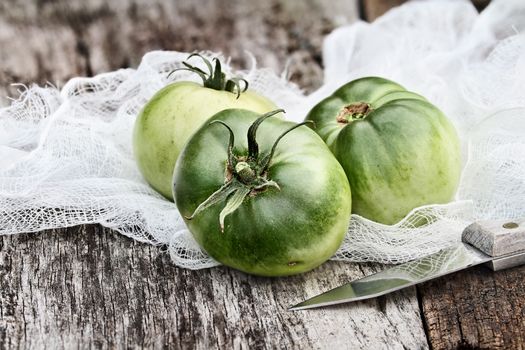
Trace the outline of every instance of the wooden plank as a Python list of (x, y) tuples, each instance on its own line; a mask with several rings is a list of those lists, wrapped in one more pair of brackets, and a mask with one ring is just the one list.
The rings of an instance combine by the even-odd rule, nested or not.
[(426, 283), (418, 288), (421, 300), (427, 334), (432, 349), (453, 349), (457, 348), (482, 349), (525, 349), (525, 284), (523, 278), (525, 274), (525, 265), (507, 270), (493, 272), (485, 267), (476, 267)]
[(0, 87), (0, 105), (7, 105), (6, 95), (16, 95), (15, 90), (7, 86), (12, 83), (51, 83), (59, 86), (72, 76), (86, 76), (130, 66), (136, 67), (144, 53), (157, 49), (187, 51), (202, 50), (218, 51), (232, 57), (232, 62), (236, 67), (250, 68), (251, 59), (247, 51), (252, 53), (261, 66), (272, 68), (277, 72), (282, 72), (287, 66), (290, 79), (309, 92), (322, 83), (321, 50), (323, 36), (335, 27), (356, 20), (357, 13), (355, 1), (334, 1), (328, 6), (321, 0), (293, 2), (275, 0), (254, 2), (220, 0), (184, 1), (155, 0), (151, 1), (97, 1), (54, 1), (15, 0), (0, 4)]
[(386, 12), (393, 7), (398, 6), (407, 1), (408, 0), (360, 0), (360, 13), (362, 18), (366, 20), (371, 22), (382, 15)]
[[(140, 347), (211, 348), (426, 348), (427, 344), (414, 288), (387, 297), (347, 306), (300, 312), (288, 312), (285, 308), (308, 297), (374, 271), (375, 266), (331, 262), (310, 273), (290, 278), (272, 279), (256, 278), (224, 268), (194, 271), (176, 268), (159, 248), (138, 243), (96, 225), (43, 232), (39, 234), (24, 234), (0, 238), (0, 348)], [(234, 1), (117, 1), (47, 1), (13, 0), (0, 6), (0, 86), (13, 82), (53, 82), (59, 85), (72, 76), (93, 74), (129, 65), (136, 66), (143, 53), (153, 49), (173, 49), (187, 51), (198, 49), (219, 50), (232, 57), (234, 64), (245, 67), (249, 59), (244, 53), (245, 48), (251, 51), (262, 65), (282, 71), (290, 57), (289, 71), (291, 79), (307, 90), (320, 86), (322, 75), (320, 52), (322, 36), (336, 26), (354, 20), (356, 16), (356, 2), (340, 0), (326, 6), (321, 0), (252, 2)]]
[[(359, 7), (360, 17), (363, 19), (371, 22), (385, 13), (392, 8), (400, 5), (406, 2), (408, 0), (359, 0)], [(490, 0), (471, 0), (474, 5), (478, 11), (481, 11), (489, 5)]]
[(7, 348), (71, 348), (91, 346), (101, 348), (167, 347), (172, 348), (254, 348), (259, 349), (344, 348), (426, 348), (427, 344), (419, 314), (419, 306), (413, 288), (386, 297), (353, 304), (316, 310), (289, 312), (287, 308), (303, 299), (374, 271), (375, 266), (331, 262), (312, 272), (289, 278), (258, 278), (222, 267), (196, 271), (176, 268), (159, 248), (139, 243), (96, 225), (48, 231), (38, 234), (24, 234), (0, 238), (0, 343)]

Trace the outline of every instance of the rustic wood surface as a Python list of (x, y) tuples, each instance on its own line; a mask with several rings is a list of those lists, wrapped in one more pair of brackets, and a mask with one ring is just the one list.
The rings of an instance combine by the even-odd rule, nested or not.
[(455, 348), (478, 349), (525, 349), (525, 285), (523, 277), (525, 273), (525, 266), (494, 272), (485, 267), (477, 267), (432, 281), (424, 284), (418, 288), (426, 330), (433, 349), (450, 349)]
[(365, 18), (370, 21), (372, 21), (383, 14), (391, 8), (403, 4), (406, 0), (362, 0), (359, 2), (361, 13), (361, 17)]
[(335, 349), (352, 348), (378, 349), (383, 348), (427, 348), (427, 343), (419, 313), (419, 308), (414, 289), (354, 305), (299, 312), (288, 312), (287, 308), (307, 297), (377, 270), (374, 266), (338, 263), (333, 262), (305, 275), (277, 279), (253, 277), (224, 267), (195, 271), (175, 267), (159, 248), (136, 242), (95, 225), (5, 237), (0, 242), (0, 316), (0, 347), (11, 348), (24, 347), (28, 348), (115, 347), (119, 348), (154, 347), (210, 349), (217, 347), (222, 349), (329, 348)]
[[(447, 349), (461, 347), (501, 348), (523, 348), (525, 323), (525, 298), (522, 279), (525, 267), (494, 273), (484, 268), (474, 269), (370, 301), (317, 310), (288, 313), (287, 307), (315, 294), (380, 269), (377, 265), (330, 262), (307, 274), (284, 279), (255, 278), (226, 268), (192, 271), (175, 267), (161, 248), (141, 244), (96, 225), (0, 237), (0, 348), (131, 348), (150, 347), (189, 348), (422, 348)], [(321, 45), (323, 36), (337, 26), (357, 20), (358, 12), (372, 19), (399, 1), (366, 1), (360, 8), (356, 1), (333, 0), (328, 7), (321, 0), (295, 1), (152, 1), (142, 0), (98, 1), (9, 0), (0, 2), (0, 96), (17, 95), (10, 83), (51, 83), (61, 86), (69, 77), (94, 74), (138, 64), (142, 55), (152, 49), (169, 49), (185, 51), (208, 49), (231, 55), (235, 65), (245, 67), (249, 59), (243, 50), (251, 50), (261, 65), (271, 67), (280, 73), (287, 66), (291, 78), (308, 92), (319, 86), (322, 78)]]

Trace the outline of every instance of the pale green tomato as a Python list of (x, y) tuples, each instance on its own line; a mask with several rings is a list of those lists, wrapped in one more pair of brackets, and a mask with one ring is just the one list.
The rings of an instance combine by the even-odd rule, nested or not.
[(240, 108), (250, 110), (259, 113), (264, 113), (276, 109), (275, 104), (268, 99), (249, 90), (238, 94), (228, 91), (211, 88), (192, 82), (178, 82), (169, 85), (158, 91), (144, 107), (137, 118), (134, 129), (133, 142), (134, 154), (140, 170), (147, 182), (157, 191), (170, 200), (173, 200), (171, 185), (173, 170), (177, 159), (184, 145), (189, 138), (205, 121), (218, 112), (230, 108)]

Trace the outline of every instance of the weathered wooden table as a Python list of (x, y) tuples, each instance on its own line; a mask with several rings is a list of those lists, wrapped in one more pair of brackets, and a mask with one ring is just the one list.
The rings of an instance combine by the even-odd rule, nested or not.
[[(194, 348), (392, 348), (525, 348), (525, 266), (493, 274), (482, 266), (369, 301), (311, 311), (287, 312), (287, 307), (307, 297), (383, 268), (377, 265), (329, 262), (312, 272), (300, 276), (272, 279), (251, 277), (223, 267), (197, 271), (176, 268), (161, 248), (138, 243), (96, 225), (0, 237), (0, 348), (137, 348), (141, 347)], [(245, 49), (253, 52), (261, 64), (281, 71), (290, 57), (290, 78), (309, 92), (320, 85), (322, 77), (320, 48), (323, 36), (336, 26), (355, 21), (359, 14), (371, 19), (400, 1), (365, 1), (359, 10), (356, 1), (341, 0), (324, 3), (320, 0), (296, 1), (148, 1), (130, 0), (110, 1), (9, 0), (0, 3), (0, 95), (15, 95), (9, 84), (14, 82), (61, 83), (74, 76), (90, 75), (122, 67), (136, 66), (144, 52), (160, 48), (187, 51), (206, 49), (221, 51), (232, 56), (235, 65), (246, 66)]]

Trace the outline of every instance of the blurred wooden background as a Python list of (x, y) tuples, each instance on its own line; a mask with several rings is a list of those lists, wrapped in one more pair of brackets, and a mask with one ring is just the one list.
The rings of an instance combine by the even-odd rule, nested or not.
[[(309, 0), (305, 1), (289, 0), (256, 1), (226, 0), (173, 1), (165, 0), (75, 0), (2, 0), (0, 6), (0, 105), (5, 105), (9, 102), (3, 97), (16, 95), (10, 83), (50, 83), (59, 86), (73, 76), (88, 76), (125, 67), (136, 67), (144, 53), (158, 49), (183, 51), (206, 50), (221, 52), (230, 57), (236, 67), (248, 67), (251, 63), (247, 51), (253, 54), (261, 66), (268, 67), (280, 72), (289, 64), (290, 79), (307, 91), (317, 88), (322, 83), (322, 64), (321, 49), (323, 37), (335, 27), (351, 23), (359, 19), (373, 20), (394, 6), (401, 4), (406, 0), (335, 0), (327, 2), (322, 0)], [(481, 10), (488, 4), (489, 0), (473, 0), (474, 4)]]
[[(276, 279), (255, 278), (223, 267), (194, 271), (176, 268), (161, 248), (138, 243), (97, 225), (91, 225), (0, 238), (0, 348), (299, 348), (378, 348), (439, 349), (466, 348), (524, 348), (525, 310), (524, 267), (493, 274), (482, 266), (373, 300), (312, 311), (288, 312), (287, 307), (307, 297), (383, 268), (375, 264), (350, 264), (330, 262), (305, 275)], [(360, 18), (371, 20), (404, 1), (398, 0), (307, 0), (233, 1), (103, 0), (5, 0), (0, 3), (0, 96), (17, 96), (12, 83), (51, 83), (59, 87), (72, 76), (87, 76), (124, 67), (136, 67), (144, 53), (156, 49), (188, 51), (208, 49), (230, 56), (237, 67), (250, 65), (246, 50), (252, 52), (260, 64), (281, 71), (289, 64), (290, 79), (309, 92), (322, 83), (322, 37), (338, 26), (355, 22)], [(487, 1), (474, 1), (479, 10), (486, 6)], [(2, 98), (0, 106), (9, 102)]]

